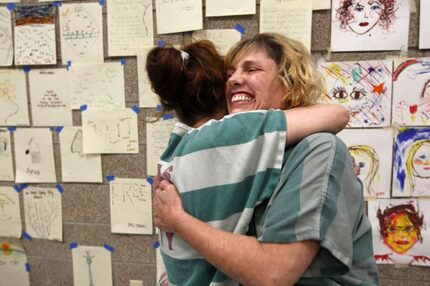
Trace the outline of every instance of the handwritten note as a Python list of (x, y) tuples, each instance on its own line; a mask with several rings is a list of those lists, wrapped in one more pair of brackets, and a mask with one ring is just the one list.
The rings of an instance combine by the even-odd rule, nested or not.
[(124, 108), (125, 104), (124, 73), (123, 66), (117, 62), (100, 64), (75, 65), (69, 70), (70, 74), (70, 80), (72, 92), (72, 96), (71, 103), (72, 109), (79, 109), (81, 105), (87, 105), (92, 108), (101, 108), (105, 109)]
[(233, 29), (219, 29), (217, 30), (201, 30), (193, 32), (192, 36), (194, 40), (200, 40), (205, 39), (209, 40), (213, 42), (220, 54), (225, 55), (232, 46), (236, 43), (241, 40), (241, 34), (237, 30)]
[(11, 139), (10, 134), (8, 130), (4, 128), (0, 128), (0, 167), (1, 165), (0, 172), (0, 181), (14, 181), (13, 163), (11, 145)]
[[(162, 34), (182, 32), (187, 31), (198, 30), (203, 28), (202, 1), (196, 0), (156, 0), (156, 10), (157, 30), (158, 34)], [(176, 19), (179, 21), (172, 21), (172, 15)]]
[(33, 125), (38, 126), (72, 126), (72, 115), (70, 101), (71, 96), (67, 69), (49, 69), (31, 70), (29, 73), (29, 84), (31, 103)]
[(256, 14), (256, 0), (237, 0), (233, 1), (229, 0), (206, 0), (205, 5), (206, 3), (206, 17), (225, 16), (235, 15), (239, 15)]
[(52, 240), (62, 241), (62, 195), (56, 188), (29, 187), (23, 190), (24, 207), (26, 231), (32, 238), (36, 238)]
[(11, 18), (11, 14), (9, 10), (5, 7), (0, 7), (0, 66), (8, 66), (12, 65), (13, 57), (13, 42), (12, 33)]
[(153, 123), (146, 123), (147, 157), (147, 176), (153, 176), (157, 175), (157, 165), (160, 158), (163, 153), (167, 147), (171, 132), (174, 126), (177, 121), (176, 119), (171, 119), (165, 120), (161, 119)]
[(312, 12), (312, 0), (267, 0), (261, 2), (260, 23), (260, 32), (277, 32), (303, 43), (310, 52), (311, 40)]
[(138, 139), (137, 115), (132, 109), (118, 109), (116, 110), (89, 110), (82, 113), (83, 147), (84, 153), (139, 153)]
[(46, 182), (55, 182), (56, 178), (53, 149), (52, 132), (46, 128), (19, 128), (14, 133), (16, 173), (16, 182), (19, 183)]
[(109, 56), (114, 56), (135, 55), (143, 46), (154, 45), (153, 17), (153, 12), (152, 0), (108, 0), (107, 5), (108, 43), (108, 52)]
[(116, 233), (145, 234), (153, 234), (152, 215), (152, 206), (151, 185), (144, 179), (133, 179), (115, 178), (115, 180), (110, 182), (110, 200), (111, 222), (111, 232)]
[(19, 241), (14, 241), (13, 243), (4, 241), (0, 241), (0, 285), (26, 286), (30, 286), (30, 281), (29, 274), (26, 269), (27, 258), (24, 249)]
[(154, 47), (152, 46), (148, 46), (141, 49), (137, 54), (138, 79), (139, 95), (139, 107), (155, 107), (159, 104), (158, 96), (153, 92), (146, 70), (146, 60), (148, 52)]
[(15, 46), (15, 65), (22, 65), (56, 64), (56, 52), (55, 19), (55, 8), (49, 4), (43, 4), (45, 5), (31, 6), (17, 6), (15, 9), (15, 28), (14, 32)]
[(60, 25), (61, 48), (62, 60), (63, 65), (67, 65), (69, 61), (72, 63), (103, 63), (104, 59), (103, 50), (102, 6), (97, 3), (66, 3), (68, 4), (63, 4), (59, 7)]
[(88, 285), (96, 285), (113, 286), (112, 277), (111, 252), (102, 247), (83, 246), (79, 246), (72, 249), (73, 271), (73, 280), (75, 286)]
[(83, 154), (83, 133), (81, 127), (71, 127), (64, 127), (59, 136), (60, 141), (62, 181), (65, 182), (83, 182), (102, 183), (103, 179), (102, 177), (101, 158), (100, 154)]
[(6, 187), (0, 186), (0, 233), (5, 237), (11, 237), (20, 238), (22, 233), (19, 196), (18, 192), (15, 191), (13, 187)]
[(27, 94), (25, 73), (21, 70), (0, 70), (0, 90), (3, 92), (0, 92), (0, 126), (29, 125), (29, 119), (27, 98)]

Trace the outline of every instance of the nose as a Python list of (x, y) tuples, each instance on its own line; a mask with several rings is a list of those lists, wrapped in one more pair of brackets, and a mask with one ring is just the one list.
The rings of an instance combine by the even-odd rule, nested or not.
[(229, 86), (233, 86), (242, 84), (244, 80), (241, 72), (237, 70), (235, 72), (231, 73), (227, 81), (227, 83)]

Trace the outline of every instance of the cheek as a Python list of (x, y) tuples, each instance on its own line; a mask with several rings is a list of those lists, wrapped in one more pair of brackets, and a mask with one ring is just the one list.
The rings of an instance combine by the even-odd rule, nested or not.
[(423, 162), (419, 159), (415, 159), (414, 162), (415, 165), (419, 165), (418, 166), (423, 164)]

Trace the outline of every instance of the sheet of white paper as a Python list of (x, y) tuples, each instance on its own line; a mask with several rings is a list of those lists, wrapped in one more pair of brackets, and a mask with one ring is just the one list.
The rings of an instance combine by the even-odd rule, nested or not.
[(153, 91), (146, 71), (146, 60), (148, 52), (154, 47), (152, 46), (148, 46), (141, 49), (137, 54), (138, 81), (139, 97), (139, 107), (148, 108), (155, 107), (160, 104), (158, 97)]
[[(430, 234), (427, 227), (430, 223), (430, 214), (428, 211), (430, 207), (430, 200), (426, 199), (412, 199), (385, 199), (368, 201), (368, 215), (372, 225), (374, 254), (377, 264), (392, 264), (409, 266), (411, 265), (430, 266)], [(418, 229), (420, 232), (418, 239), (413, 237), (417, 232)], [(381, 227), (385, 228), (386, 232), (381, 232)], [(419, 223), (421, 217), (422, 222)]]
[(312, 4), (313, 10), (326, 10), (331, 8), (331, 0), (312, 0), (313, 2)]
[(52, 134), (48, 128), (19, 128), (14, 133), (14, 140), (16, 172), (16, 183), (56, 182)]
[(24, 249), (19, 241), (9, 242), (0, 242), (0, 281), (0, 285), (21, 286), (30, 286), (30, 281), (29, 274), (26, 270), (27, 258)]
[(45, 5), (29, 6), (17, 6), (15, 9), (15, 27), (14, 31), (15, 65), (31, 65), (52, 64), (56, 64), (56, 44), (55, 21), (55, 8), (49, 4), (43, 4)]
[(0, 128), (0, 167), (1, 165), (0, 172), (0, 181), (14, 181), (13, 163), (11, 145), (11, 139), (10, 134), (8, 130), (4, 128)]
[(363, 184), (363, 194), (365, 198), (377, 197), (382, 198), (388, 198), (390, 195), (391, 173), (392, 165), (392, 151), (393, 139), (392, 130), (388, 129), (345, 129), (337, 134), (345, 143), (348, 147), (350, 153), (354, 159), (355, 165), (359, 167), (360, 172), (358, 176), (361, 180)]
[[(409, 0), (403, 0), (391, 1), (389, 6), (380, 5), (379, 2), (359, 1), (363, 7), (355, 10), (353, 5), (349, 6), (349, 10), (340, 5), (345, 0), (333, 0), (332, 7), (331, 45), (332, 51), (357, 51), (380, 50), (407, 50), (408, 44), (410, 9)], [(351, 19), (346, 15), (352, 13)], [(370, 18), (366, 14), (370, 13)], [(377, 11), (372, 13), (369, 11)]]
[(205, 2), (206, 14), (205, 12), (206, 17), (225, 16), (237, 15), (241, 15), (256, 14), (256, 0), (237, 0), (233, 1), (229, 0), (206, 0)]
[(111, 223), (111, 232), (116, 233), (143, 234), (153, 234), (152, 213), (152, 204), (151, 185), (144, 179), (135, 179), (115, 178), (115, 180), (110, 182), (110, 201)]
[(108, 56), (118, 56), (135, 55), (143, 46), (152, 46), (154, 43), (153, 11), (152, 0), (129, 0), (125, 1), (121, 0), (107, 0), (107, 7), (108, 43)]
[(393, 117), (393, 123), (404, 126), (428, 126), (430, 123), (430, 58), (412, 58), (408, 59), (395, 61), (395, 66), (393, 75), (393, 105), (392, 109)]
[(318, 68), (325, 81), (328, 94), (321, 99), (322, 102), (329, 102), (342, 105), (350, 112), (350, 120), (347, 127), (385, 127), (390, 125), (391, 117), (391, 100), (392, 94), (391, 90), (392, 84), (392, 61), (360, 61), (356, 62), (320, 62)]
[(430, 169), (428, 168), (428, 164), (430, 156), (430, 126), (425, 127), (405, 128), (399, 128), (394, 141), (393, 158), (394, 165), (393, 170), (393, 176), (392, 197), (409, 197), (407, 196), (419, 197), (423, 196), (430, 197)]
[(294, 39), (302, 42), (309, 51), (311, 47), (312, 10), (312, 0), (290, 0), (286, 1), (272, 0), (265, 0), (260, 3), (260, 32), (277, 32)]
[(430, 49), (430, 17), (427, 15), (430, 15), (430, 1), (426, 0), (421, 0), (420, 5), (420, 13), (419, 34), (419, 49)]
[(59, 12), (62, 64), (67, 65), (69, 61), (73, 64), (76, 63), (104, 63), (103, 46), (103, 33), (102, 10), (102, 6), (98, 3), (64, 3), (59, 8)]
[[(157, 33), (160, 34), (175, 33), (203, 29), (202, 0), (173, 0), (169, 1), (163, 0), (155, 0), (156, 6), (156, 13)], [(173, 16), (176, 21), (171, 21)]]
[(125, 106), (124, 67), (118, 62), (111, 62), (102, 64), (75, 65), (69, 70), (70, 74), (70, 81), (72, 92), (72, 109), (79, 109), (82, 104), (92, 108), (109, 109), (124, 108)]
[(0, 126), (30, 125), (29, 118), (27, 98), (26, 77), (23, 70), (8, 70), (4, 69), (0, 71), (0, 90), (3, 90), (0, 94)]
[(72, 114), (70, 101), (71, 97), (71, 92), (68, 77), (68, 70), (61, 68), (57, 69), (37, 69), (29, 71), (29, 90), (31, 103), (33, 126), (72, 126)]
[(101, 158), (100, 154), (83, 154), (83, 133), (81, 127), (64, 127), (59, 135), (61, 155), (62, 182), (85, 182), (102, 183), (103, 181), (101, 163)]
[(161, 119), (153, 123), (148, 123), (146, 124), (147, 156), (147, 176), (153, 176), (157, 175), (157, 167), (160, 157), (166, 149), (170, 136), (172, 130), (177, 121), (176, 119), (171, 119), (165, 120)]
[(0, 3), (19, 3), (22, 1), (18, 0), (0, 0)]
[(113, 285), (112, 278), (112, 273), (111, 252), (102, 247), (83, 246), (79, 246), (76, 248), (72, 249), (73, 269), (73, 278), (75, 286), (90, 285), (98, 285), (109, 286)]
[(5, 7), (0, 7), (0, 66), (8, 66), (12, 65), (13, 57), (13, 40), (12, 33), (11, 12)]
[(83, 147), (84, 153), (88, 153), (92, 154), (97, 153), (139, 153), (137, 115), (132, 109), (128, 108), (127, 109), (107, 110), (87, 110), (82, 113)]
[(33, 238), (35, 238), (62, 241), (62, 194), (55, 188), (28, 187), (23, 190), (24, 211), (25, 217), (25, 225), (26, 233)]
[(241, 33), (234, 29), (212, 29), (210, 30), (201, 30), (193, 32), (192, 36), (194, 40), (199, 40), (206, 39), (211, 41), (216, 47), (220, 54), (225, 55), (232, 46), (241, 40)]
[(13, 187), (7, 186), (0, 186), (0, 230), (1, 236), (6, 237), (11, 237), (20, 238), (22, 233), (22, 228), (20, 211), (20, 207), (19, 194)]

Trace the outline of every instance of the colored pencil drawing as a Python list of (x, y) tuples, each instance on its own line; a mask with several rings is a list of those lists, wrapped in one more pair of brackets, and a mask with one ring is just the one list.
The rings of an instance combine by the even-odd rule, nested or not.
[(0, 66), (8, 66), (12, 65), (13, 55), (13, 42), (12, 33), (11, 18), (11, 14), (6, 7), (0, 7)]
[(405, 61), (397, 63), (397, 67), (393, 75), (393, 123), (405, 126), (425, 126), (430, 124), (430, 58), (416, 58), (414, 59), (409, 59)]
[(318, 68), (325, 79), (328, 90), (328, 94), (320, 100), (324, 102), (330, 102), (343, 105), (350, 113), (351, 118), (348, 127), (376, 127), (389, 126), (391, 119), (391, 62), (385, 61), (361, 61), (359, 62), (343, 62), (321, 63)]
[(394, 147), (394, 161), (393, 184), (393, 196), (430, 196), (430, 128), (410, 128), (400, 130), (395, 140)]

